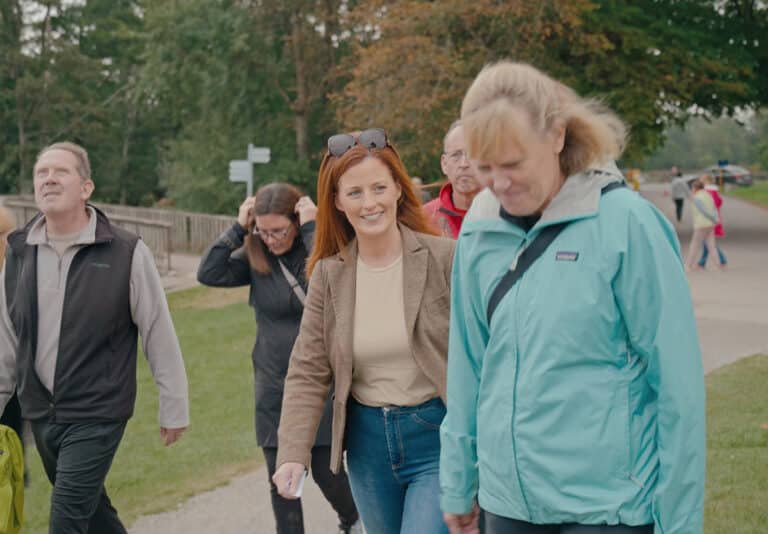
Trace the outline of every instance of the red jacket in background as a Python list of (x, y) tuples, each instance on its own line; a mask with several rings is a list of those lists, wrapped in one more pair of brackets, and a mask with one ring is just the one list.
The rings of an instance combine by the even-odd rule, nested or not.
[(716, 186), (706, 186), (705, 188), (708, 193), (712, 196), (717, 212), (718, 220), (714, 228), (714, 235), (717, 237), (721, 237), (725, 236), (723, 225), (722, 225), (721, 208), (723, 201), (718, 189)]
[(452, 200), (452, 184), (448, 183), (440, 189), (438, 197), (425, 204), (422, 208), (435, 228), (439, 230), (443, 236), (457, 239), (466, 210), (462, 210), (455, 207)]

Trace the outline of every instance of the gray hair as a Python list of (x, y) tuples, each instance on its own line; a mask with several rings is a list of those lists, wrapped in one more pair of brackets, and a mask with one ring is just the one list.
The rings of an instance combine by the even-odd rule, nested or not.
[(37, 155), (37, 161), (45, 153), (52, 150), (63, 150), (69, 152), (74, 155), (77, 161), (77, 171), (83, 180), (91, 180), (91, 168), (87, 151), (81, 146), (71, 142), (57, 142), (43, 148)]

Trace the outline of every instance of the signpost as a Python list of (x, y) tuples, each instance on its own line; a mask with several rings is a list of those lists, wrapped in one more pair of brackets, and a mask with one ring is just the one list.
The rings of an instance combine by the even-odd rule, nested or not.
[(253, 164), (257, 163), (262, 164), (269, 163), (270, 159), (270, 149), (266, 147), (255, 147), (249, 143), (247, 151), (247, 160), (231, 160), (229, 163), (229, 180), (233, 182), (245, 182), (247, 189), (247, 198), (253, 195)]
[(252, 196), (253, 184), (253, 168), (252, 163), (248, 160), (232, 160), (229, 164), (229, 180), (233, 182), (245, 182), (247, 185), (247, 197)]

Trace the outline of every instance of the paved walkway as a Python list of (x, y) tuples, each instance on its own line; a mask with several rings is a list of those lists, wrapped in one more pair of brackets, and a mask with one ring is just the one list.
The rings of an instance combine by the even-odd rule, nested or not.
[[(768, 353), (768, 211), (727, 197), (722, 210), (727, 236), (721, 243), (729, 262), (727, 272), (708, 271), (691, 273), (690, 280), (703, 354), (704, 365), (707, 372), (754, 353)], [(265, 471), (262, 467), (252, 473), (233, 479), (229, 485), (197, 496), (182, 504), (174, 511), (140, 518), (130, 530), (131, 534), (185, 534), (206, 533), (229, 534), (270, 534), (275, 532)], [(304, 501), (307, 534), (336, 533), (334, 515), (315, 485), (307, 482)], [(643, 195), (658, 205), (669, 218), (673, 219), (673, 203), (661, 187), (651, 185), (643, 189)], [(179, 271), (169, 282), (169, 287), (183, 287), (189, 280), (182, 271), (184, 265), (196, 264), (194, 257), (180, 258), (178, 264), (174, 255), (173, 266)], [(683, 224), (676, 224), (685, 253), (691, 232), (690, 203), (686, 203)]]

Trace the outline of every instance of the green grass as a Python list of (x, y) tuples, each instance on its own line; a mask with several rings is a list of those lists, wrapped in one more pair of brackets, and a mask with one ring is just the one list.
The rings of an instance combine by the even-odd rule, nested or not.
[(765, 206), (768, 206), (768, 181), (763, 180), (761, 181), (755, 181), (753, 185), (749, 187), (736, 187), (728, 191), (728, 195), (746, 200), (758, 204)]
[(768, 355), (756, 355), (711, 373), (707, 378), (707, 425), (708, 447), (707, 488), (705, 518), (705, 533), (710, 534), (768, 533), (768, 429), (763, 427), (768, 425), (768, 388), (765, 381), (768, 376)]
[[(169, 295), (169, 302), (184, 356), (190, 385), (191, 426), (180, 442), (167, 449), (161, 445), (157, 416), (158, 393), (145, 359), (140, 355), (138, 369), (138, 395), (134, 417), (130, 421), (107, 481), (108, 492), (122, 519), (128, 526), (140, 515), (167, 510), (190, 496), (226, 483), (232, 476), (254, 468), (263, 461), (255, 442), (253, 394), (253, 374), (250, 355), (255, 335), (254, 311), (246, 305), (247, 290), (217, 290), (206, 288), (197, 288)], [(38, 455), (30, 447), (28, 457), (31, 484), (26, 493), (24, 533), (46, 533), (49, 511), (50, 485), (44, 474)]]

